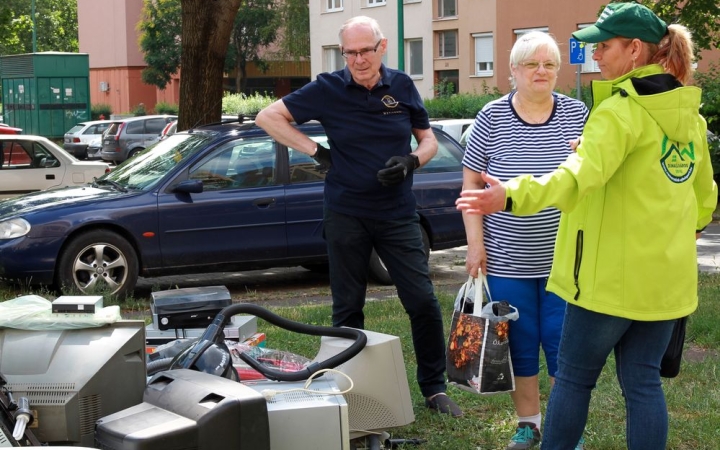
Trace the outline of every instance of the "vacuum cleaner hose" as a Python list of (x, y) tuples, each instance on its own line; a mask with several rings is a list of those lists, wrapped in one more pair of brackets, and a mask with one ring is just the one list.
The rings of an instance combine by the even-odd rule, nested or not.
[(329, 327), (305, 324), (293, 321), (279, 316), (258, 305), (243, 303), (226, 306), (219, 314), (225, 316), (226, 320), (237, 314), (243, 313), (250, 314), (263, 319), (272, 324), (287, 330), (309, 335), (334, 337), (350, 339), (354, 341), (350, 346), (341, 352), (323, 361), (313, 363), (302, 370), (289, 372), (277, 370), (264, 365), (244, 353), (239, 355), (243, 361), (269, 379), (279, 381), (300, 381), (308, 379), (319, 370), (335, 368), (357, 355), (365, 346), (367, 342), (367, 335), (360, 330), (352, 328)]

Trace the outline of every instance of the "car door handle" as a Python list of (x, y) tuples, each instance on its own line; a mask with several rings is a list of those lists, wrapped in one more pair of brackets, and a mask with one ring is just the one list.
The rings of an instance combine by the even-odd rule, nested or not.
[(45, 176), (46, 180), (53, 180), (55, 179), (55, 175), (53, 174), (46, 174)]
[(275, 203), (276, 199), (272, 197), (266, 197), (264, 198), (259, 198), (253, 201), (253, 205), (257, 207), (265, 208)]

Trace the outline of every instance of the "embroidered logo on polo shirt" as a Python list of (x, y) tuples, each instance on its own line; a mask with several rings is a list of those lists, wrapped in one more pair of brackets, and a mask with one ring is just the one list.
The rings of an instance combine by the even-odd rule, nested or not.
[(664, 172), (669, 179), (676, 183), (681, 183), (687, 181), (691, 176), (694, 171), (695, 158), (694, 151), (694, 145), (691, 141), (687, 147), (680, 148), (678, 142), (671, 142), (666, 135), (662, 143), (662, 154), (660, 162)]
[(381, 100), (384, 105), (389, 108), (393, 108), (397, 107), (399, 103), (391, 96), (389, 95), (385, 95)]

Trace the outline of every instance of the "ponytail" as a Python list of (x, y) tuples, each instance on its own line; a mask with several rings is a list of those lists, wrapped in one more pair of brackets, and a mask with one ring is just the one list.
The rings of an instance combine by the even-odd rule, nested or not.
[(659, 64), (663, 66), (666, 72), (672, 75), (680, 82), (684, 85), (690, 81), (693, 71), (692, 66), (694, 59), (694, 48), (690, 32), (685, 26), (678, 24), (672, 24), (668, 26), (668, 33), (658, 45), (657, 50), (651, 57), (649, 62)]

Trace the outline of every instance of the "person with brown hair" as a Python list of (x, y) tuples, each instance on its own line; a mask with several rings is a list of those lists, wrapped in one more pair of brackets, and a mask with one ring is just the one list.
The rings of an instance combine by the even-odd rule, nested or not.
[(626, 403), (626, 443), (629, 450), (666, 448), (668, 417), (660, 373), (661, 360), (669, 343), (676, 319), (687, 316), (697, 308), (697, 258), (696, 237), (710, 221), (718, 199), (706, 138), (707, 124), (699, 112), (701, 90), (685, 85), (692, 75), (693, 47), (689, 31), (680, 24), (668, 25), (647, 8), (637, 3), (610, 3), (593, 25), (572, 34), (577, 40), (596, 45), (593, 56), (606, 80), (592, 82), (594, 104), (575, 152), (555, 170), (541, 177), (523, 175), (504, 182), (484, 174), (485, 189), (463, 190), (456, 206), (467, 214), (491, 214), (504, 209), (516, 215), (529, 215), (551, 205), (562, 211), (548, 288), (568, 302), (558, 354), (558, 368), (547, 408), (542, 449), (567, 450), (575, 448), (587, 421), (591, 393), (610, 353), (614, 352), (617, 378)]

